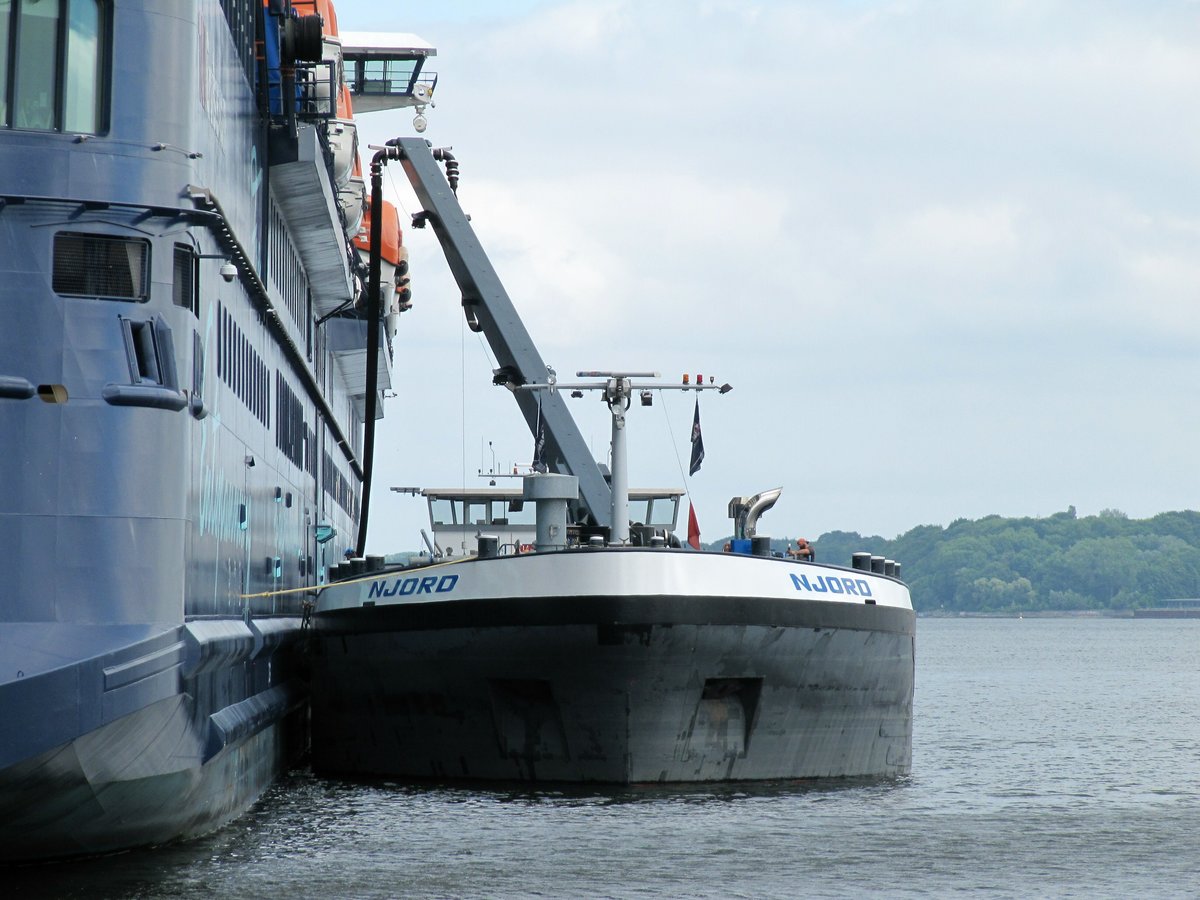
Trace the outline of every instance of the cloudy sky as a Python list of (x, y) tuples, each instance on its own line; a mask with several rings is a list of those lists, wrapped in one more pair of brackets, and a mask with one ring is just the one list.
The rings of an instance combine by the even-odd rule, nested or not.
[[(632, 484), (689, 487), (706, 541), (729, 534), (729, 497), (782, 485), (785, 493), (760, 530), (781, 537), (843, 529), (891, 537), (919, 524), (946, 524), (959, 517), (1047, 515), (1074, 505), (1081, 515), (1116, 507), (1135, 517), (1200, 505), (1200, 114), (1200, 2), (925, 2), (697, 0), (400, 4), (340, 0), (341, 30), (414, 31), (437, 46), (438, 88), (426, 138), (453, 147), (463, 169), (459, 197), (545, 359), (561, 374), (596, 368), (712, 373), (736, 390), (700, 400), (707, 459), (697, 477), (685, 479), (693, 395), (670, 394), (631, 415)], [(463, 323), (457, 291), (431, 232), (410, 232), (415, 306), (401, 321), (393, 398), (380, 428), (370, 544), (373, 553), (415, 547), (426, 516), (421, 502), (387, 492), (392, 485), (475, 486), (482, 466), (530, 461), (532, 442), (508, 392), (490, 386), (491, 356)], [(598, 458), (607, 456), (609, 425), (605, 408), (591, 395), (571, 405)], [(408, 111), (360, 117), (367, 142), (413, 133)], [(388, 173), (405, 213), (417, 210), (399, 167)]]

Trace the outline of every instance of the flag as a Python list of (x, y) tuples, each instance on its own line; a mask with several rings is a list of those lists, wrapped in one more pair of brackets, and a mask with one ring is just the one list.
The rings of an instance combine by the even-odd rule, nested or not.
[(691, 437), (692, 447), (689, 471), (689, 476), (695, 475), (700, 468), (705, 456), (701, 431), (698, 398), (696, 402), (693, 427)]
[(545, 436), (544, 421), (542, 415), (541, 403), (539, 398), (537, 421), (535, 431), (535, 439), (534, 456), (531, 468), (534, 472), (541, 473), (546, 473), (548, 468), (544, 460), (545, 440)]
[(700, 530), (697, 517), (694, 510), (694, 505), (689, 502), (688, 544), (698, 551), (700, 548)]

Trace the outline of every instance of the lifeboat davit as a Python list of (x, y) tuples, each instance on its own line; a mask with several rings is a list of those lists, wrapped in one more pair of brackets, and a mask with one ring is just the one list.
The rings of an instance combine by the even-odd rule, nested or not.
[(321, 16), (323, 24), (323, 33), (337, 38), (339, 34), (336, 12), (331, 0), (292, 0), (292, 7), (301, 15), (307, 15), (316, 14)]
[(350, 88), (345, 82), (342, 44), (338, 29), (336, 13), (329, 0), (293, 0), (293, 8), (302, 13), (320, 15), (322, 22), (323, 49), (321, 62), (313, 67), (311, 95), (316, 107), (329, 115), (326, 132), (333, 158), (333, 175), (338, 188), (345, 187), (352, 176), (354, 164), (358, 154), (357, 128), (354, 119)]
[(345, 185), (340, 187), (338, 193), (338, 203), (342, 213), (345, 232), (348, 237), (355, 237), (361, 226), (366, 205), (366, 188), (360, 161), (356, 154), (353, 159), (352, 173)]
[(337, 107), (337, 117), (329, 122), (327, 131), (333, 156), (333, 173), (335, 181), (339, 187), (345, 186), (353, 174), (355, 162), (358, 158), (358, 149), (357, 128), (352, 116), (352, 105), (349, 88), (343, 84), (339, 96)]
[(343, 70), (342, 43), (338, 33), (336, 14), (330, 0), (293, 0), (292, 6), (294, 11), (301, 15), (319, 15), (322, 23), (322, 57), (320, 62), (312, 67), (310, 76), (313, 82), (310, 86), (308, 96), (315, 108), (326, 114), (333, 114), (344, 79)]

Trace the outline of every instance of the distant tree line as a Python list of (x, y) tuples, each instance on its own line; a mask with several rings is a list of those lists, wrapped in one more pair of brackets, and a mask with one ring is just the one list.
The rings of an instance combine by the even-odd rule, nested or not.
[[(1057, 610), (1127, 610), (1157, 605), (1166, 598), (1200, 597), (1200, 511), (1165, 512), (1148, 519), (1133, 520), (1118, 510), (1103, 510), (1096, 516), (1078, 517), (1074, 507), (1045, 518), (1006, 518), (995, 515), (976, 520), (959, 519), (946, 526), (918, 526), (892, 540), (840, 531), (823, 534), (814, 542), (818, 561), (848, 566), (853, 552), (866, 551), (901, 562), (901, 575), (911, 588), (914, 605), (919, 612), (1027, 612)], [(773, 541), (773, 549), (783, 552), (787, 540)]]

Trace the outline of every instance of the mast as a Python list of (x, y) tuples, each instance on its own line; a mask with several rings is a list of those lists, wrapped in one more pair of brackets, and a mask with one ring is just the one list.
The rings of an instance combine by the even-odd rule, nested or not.
[(634, 383), (633, 378), (660, 378), (658, 372), (637, 372), (579, 371), (577, 377), (604, 378), (604, 382), (589, 382), (562, 384), (555, 381), (522, 385), (514, 389), (518, 392), (546, 392), (553, 395), (564, 389), (581, 396), (583, 391), (602, 390), (612, 418), (611, 470), (610, 544), (628, 544), (630, 537), (628, 508), (629, 504), (628, 457), (626, 435), (626, 415), (632, 404), (634, 392), (640, 395), (641, 405), (652, 406), (653, 390), (717, 390), (721, 395), (733, 389), (729, 384), (716, 385), (713, 380), (704, 385), (699, 375), (694, 386), (686, 382), (678, 384), (665, 384), (658, 382)]

